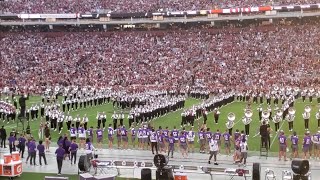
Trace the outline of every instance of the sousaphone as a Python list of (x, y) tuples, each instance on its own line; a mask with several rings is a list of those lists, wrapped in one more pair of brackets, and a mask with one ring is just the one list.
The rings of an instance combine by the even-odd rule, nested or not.
[(235, 114), (231, 112), (228, 114), (228, 122), (227, 120), (226, 125), (227, 129), (229, 129), (233, 128), (234, 124), (235, 116)]

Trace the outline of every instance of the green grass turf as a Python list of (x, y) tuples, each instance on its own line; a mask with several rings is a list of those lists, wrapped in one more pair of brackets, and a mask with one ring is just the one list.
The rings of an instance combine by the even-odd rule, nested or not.
[[(235, 102), (221, 108), (220, 110), (221, 112), (218, 125), (213, 122), (213, 116), (211, 112), (208, 116), (207, 127), (210, 127), (214, 133), (218, 128), (222, 132), (224, 132), (226, 128), (225, 123), (226, 122), (228, 113), (231, 112), (235, 113), (236, 117), (236, 124), (233, 129), (233, 133), (237, 129), (244, 130), (244, 126), (241, 119), (244, 114), (244, 109), (246, 106), (246, 102), (239, 102), (235, 101)], [(82, 110), (75, 111), (70, 114), (74, 115), (78, 114), (81, 116), (87, 114), (89, 118), (89, 126), (96, 127), (96, 118), (97, 112), (104, 111), (107, 113), (107, 124), (111, 123), (111, 116), (114, 110), (118, 110), (112, 107), (112, 103), (94, 107), (92, 107)], [(248, 142), (250, 151), (259, 151), (260, 143), (260, 137), (258, 136), (254, 137), (261, 123), (258, 120), (258, 112), (257, 110), (258, 104), (252, 104), (253, 116), (253, 120), (250, 125), (250, 136)], [(150, 123), (157, 128), (161, 125), (164, 129), (167, 125), (171, 129), (175, 126), (180, 127), (181, 119), (180, 113), (181, 114), (182, 110), (170, 113), (165, 116), (155, 119)], [(295, 101), (296, 116), (294, 124), (294, 132), (295, 130), (301, 139), (305, 132), (304, 127), (304, 123), (302, 118), (302, 114), (304, 110), (304, 106), (311, 103), (305, 102), (303, 103), (301, 99)], [(315, 114), (319, 108), (316, 103), (314, 98), (313, 104), (311, 104), (312, 108), (310, 121), (309, 128), (312, 133), (315, 133), (317, 130), (317, 123), (315, 118)], [(38, 137), (39, 120), (30, 123), (32, 134), (36, 137)], [(275, 132), (273, 132), (273, 137), (271, 137), (272, 144), (271, 151), (278, 152), (278, 142), (276, 138), (277, 137)], [(202, 101), (196, 99), (188, 98), (186, 102), (186, 107), (191, 107), (192, 105), (200, 103)], [(35, 96), (37, 97), (30, 97), (26, 104), (36, 103), (41, 101), (41, 97)], [(283, 121), (283, 126), (280, 122), (280, 127), (284, 130), (287, 136), (289, 136), (288, 125), (287, 121)], [(51, 132), (52, 136), (53, 143), (56, 143), (58, 136), (58, 132)], [(10, 130), (11, 128), (15, 128), (16, 124), (12, 123), (8, 124), (3, 124)], [(63, 133), (67, 133), (65, 123)], [(266, 101), (264, 101), (263, 108), (267, 107)], [(203, 119), (201, 118), (199, 119), (200, 125), (202, 124)], [(125, 119), (124, 123), (128, 128), (128, 123)], [(195, 129), (198, 129), (197, 121), (195, 124)], [(271, 126), (274, 130), (274, 124), (272, 121)], [(22, 129), (20, 123), (18, 129)], [(104, 147), (107, 147), (106, 140)], [(196, 143), (195, 147), (198, 148), (198, 144)], [(274, 106), (272, 103), (272, 109)], [(281, 107), (280, 103), (278, 106)], [(300, 144), (302, 141), (300, 139)]]
[[(39, 173), (23, 173), (20, 177), (16, 177), (13, 179), (22, 180), (32, 180), (30, 179), (37, 180), (44, 180), (45, 176), (58, 176), (55, 174)], [(77, 175), (61, 175), (61, 177), (68, 177), (69, 179), (70, 180), (79, 180), (79, 176)], [(116, 177), (116, 180), (135, 180), (137, 179), (130, 178), (126, 178)], [(0, 180), (6, 180), (9, 178), (5, 177), (0, 177)]]

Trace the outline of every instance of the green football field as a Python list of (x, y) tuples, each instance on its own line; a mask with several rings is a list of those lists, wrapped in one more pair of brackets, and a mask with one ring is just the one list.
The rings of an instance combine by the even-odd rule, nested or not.
[[(226, 128), (225, 124), (226, 122), (228, 113), (233, 112), (236, 116), (235, 125), (233, 129), (233, 133), (237, 129), (244, 130), (244, 126), (241, 120), (244, 114), (244, 109), (247, 103), (234, 101), (234, 102), (225, 106), (220, 109), (221, 115), (220, 113), (219, 123), (215, 124), (213, 121), (213, 115), (211, 112), (208, 116), (207, 126), (214, 132), (218, 129), (222, 132), (224, 132)], [(301, 139), (305, 133), (302, 115), (305, 105), (311, 105), (312, 108), (309, 129), (311, 133), (315, 133), (318, 130), (315, 115), (319, 108), (314, 98), (313, 103), (304, 102), (300, 99), (295, 101), (296, 117), (294, 123), (294, 129)], [(111, 115), (116, 109), (113, 108), (112, 103), (71, 112), (73, 116), (78, 114), (82, 117), (86, 113), (89, 119), (89, 127), (91, 126), (96, 127), (97, 122), (96, 118), (97, 112), (106, 112), (107, 116), (107, 124), (112, 123)], [(258, 120), (258, 104), (252, 104), (253, 116), (253, 120), (250, 125), (250, 136), (248, 140), (249, 148), (250, 151), (259, 151), (260, 143), (260, 136), (253, 137), (258, 131), (260, 124)], [(170, 113), (162, 117), (155, 119), (150, 123), (155, 127), (162, 126), (164, 129), (167, 125), (171, 130), (175, 126), (180, 127), (182, 110), (178, 110), (178, 111)], [(273, 131), (271, 139), (271, 151), (278, 151), (278, 147), (277, 134)], [(31, 131), (34, 137), (38, 138), (38, 134), (39, 120), (31, 122), (30, 121)], [(201, 103), (202, 100), (188, 98), (186, 101), (186, 108)], [(28, 99), (27, 104), (39, 103), (41, 101), (41, 97), (35, 96)], [(286, 121), (280, 122), (280, 128), (284, 130), (287, 136), (289, 136), (288, 125)], [(10, 122), (9, 124), (1, 122), (6, 128), (8, 132), (18, 124)], [(58, 132), (51, 131), (53, 144), (54, 142), (55, 144), (59, 136)], [(63, 133), (68, 133), (66, 126), (64, 123), (64, 128)], [(19, 122), (18, 128), (21, 132), (22, 126)], [(128, 128), (128, 121), (125, 119), (124, 123)], [(195, 129), (199, 128), (197, 121), (195, 124)], [(263, 108), (267, 107), (266, 101), (264, 101)], [(271, 121), (271, 128), (274, 128), (274, 123)], [(104, 142), (104, 147), (107, 148), (106, 139)], [(202, 118), (198, 121), (202, 124), (203, 119)], [(196, 143), (196, 148), (200, 147)], [(272, 109), (275, 107), (272, 103)], [(186, 127), (187, 131), (190, 128)], [(281, 107), (280, 103), (278, 106)]]

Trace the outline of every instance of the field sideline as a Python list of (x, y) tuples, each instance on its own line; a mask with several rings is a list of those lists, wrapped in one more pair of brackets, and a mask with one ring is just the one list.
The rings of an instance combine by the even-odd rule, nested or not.
[[(218, 125), (214, 123), (212, 113), (209, 113), (208, 117), (207, 126), (214, 132), (218, 129), (222, 132), (224, 132), (226, 128), (225, 123), (229, 112), (233, 112), (236, 116), (235, 125), (233, 129), (234, 133), (236, 129), (243, 130), (244, 126), (241, 119), (244, 114), (244, 109), (246, 106), (246, 102), (239, 102), (235, 100), (235, 101), (221, 108), (220, 111), (221, 112)], [(302, 101), (300, 98), (295, 101), (296, 117), (294, 123), (294, 131), (296, 131), (300, 139), (302, 138), (305, 132), (304, 127), (304, 123), (302, 117), (305, 105), (309, 104), (312, 108), (309, 128), (312, 134), (318, 130), (315, 115), (319, 108), (315, 100), (311, 103)], [(97, 112), (106, 112), (107, 116), (107, 124), (111, 123), (111, 116), (114, 111), (119, 109), (114, 109), (111, 103), (71, 112), (72, 117), (78, 114), (81, 116), (87, 114), (89, 121), (89, 127), (91, 126), (96, 127), (96, 118)], [(250, 125), (250, 136), (248, 140), (249, 148), (250, 151), (259, 151), (260, 143), (260, 137), (258, 136), (254, 137), (260, 125), (258, 118), (258, 104), (252, 104), (253, 116), (253, 120)], [(182, 110), (178, 110), (178, 111), (170, 113), (162, 117), (156, 119), (151, 122), (152, 125), (157, 128), (161, 125), (164, 129), (167, 125), (172, 130), (174, 125), (175, 127), (180, 128)], [(38, 139), (38, 134), (39, 120), (30, 122), (31, 132), (36, 139)], [(278, 143), (276, 134), (274, 131), (271, 138), (272, 145), (271, 150), (274, 152), (278, 151)], [(200, 103), (203, 100), (188, 98), (186, 101), (186, 108)], [(33, 96), (27, 101), (27, 105), (29, 106), (34, 103), (38, 103), (42, 100), (40, 96)], [(16, 128), (16, 123), (1, 122), (6, 128), (8, 133), (12, 128)], [(284, 130), (287, 136), (289, 136), (288, 125), (286, 121), (280, 122), (280, 128)], [(55, 144), (59, 136), (58, 132), (51, 132), (53, 144)], [(67, 133), (65, 122), (64, 124), (63, 133)], [(123, 123), (128, 127), (128, 122), (126, 118)], [(267, 107), (266, 101), (264, 101), (263, 108)], [(196, 121), (195, 126), (195, 130), (199, 129)], [(104, 139), (104, 147), (106, 148), (107, 141)], [(199, 120), (201, 126), (203, 120), (201, 117)], [(21, 132), (21, 124), (19, 123), (18, 131), (19, 129)], [(271, 123), (271, 126), (274, 130), (274, 123)], [(200, 147), (196, 142), (196, 148)], [(277, 106), (281, 107), (281, 103)], [(273, 103), (271, 108), (274, 108)], [(190, 128), (186, 127), (187, 131)]]

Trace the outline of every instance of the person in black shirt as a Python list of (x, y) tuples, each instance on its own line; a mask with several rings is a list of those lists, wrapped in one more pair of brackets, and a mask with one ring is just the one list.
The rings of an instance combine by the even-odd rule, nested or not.
[(261, 147), (264, 147), (268, 149), (268, 128), (265, 121), (263, 121), (262, 125), (260, 127), (261, 145)]
[(0, 130), (1, 146), (2, 149), (3, 147), (6, 148), (6, 143), (5, 145), (7, 136), (6, 129), (5, 130), (3, 125), (2, 128)]

